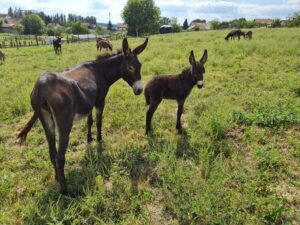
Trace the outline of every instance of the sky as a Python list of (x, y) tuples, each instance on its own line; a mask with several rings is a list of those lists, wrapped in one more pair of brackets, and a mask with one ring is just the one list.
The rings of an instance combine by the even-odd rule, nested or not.
[[(197, 18), (209, 20), (217, 19), (220, 21), (226, 21), (238, 18), (245, 17), (246, 19), (265, 18), (279, 18), (284, 19), (297, 11), (300, 11), (300, 0), (224, 0), (156, 0), (155, 3), (161, 10), (161, 16), (172, 17), (176, 17), (181, 24), (186, 18), (190, 21)], [(0, 13), (7, 13), (8, 7), (32, 10), (38, 10), (50, 15), (57, 13), (69, 14), (70, 13), (85, 16), (94, 16), (97, 18), (97, 22), (108, 22), (109, 18), (109, 13), (111, 13), (111, 19), (112, 23), (122, 22), (121, 11), (128, 0), (0, 0)]]

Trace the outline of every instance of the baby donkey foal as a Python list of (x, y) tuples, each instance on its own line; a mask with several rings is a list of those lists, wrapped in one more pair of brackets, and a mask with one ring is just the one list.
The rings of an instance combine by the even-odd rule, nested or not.
[(204, 50), (204, 54), (199, 62), (195, 60), (193, 51), (190, 52), (189, 61), (191, 65), (190, 67), (182, 71), (182, 73), (176, 76), (172, 75), (161, 75), (153, 77), (147, 84), (144, 94), (145, 94), (146, 104), (150, 105), (146, 115), (146, 134), (148, 134), (152, 128), (151, 127), (151, 123), (152, 117), (158, 106), (161, 103), (162, 99), (176, 99), (178, 104), (177, 117), (176, 129), (181, 129), (181, 117), (183, 110), (184, 103), (187, 97), (190, 93), (192, 89), (196, 84), (198, 88), (203, 88), (203, 75), (205, 72), (204, 64), (206, 63), (208, 56), (207, 50)]

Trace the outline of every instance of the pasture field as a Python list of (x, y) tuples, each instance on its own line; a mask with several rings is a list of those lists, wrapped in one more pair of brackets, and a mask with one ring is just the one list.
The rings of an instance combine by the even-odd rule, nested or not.
[[(113, 85), (107, 97), (103, 125), (103, 141), (99, 146), (94, 142), (90, 146), (86, 144), (86, 119), (74, 124), (66, 157), (66, 178), (72, 197), (60, 195), (48, 153), (48, 147), (42, 126), (39, 121), (29, 134), (26, 146), (19, 146), (16, 135), (32, 115), (29, 96), (38, 75), (47, 70), (60, 70), (85, 61), (94, 59), (97, 53), (95, 42), (67, 44), (62, 45), (63, 56), (56, 56), (51, 46), (46, 46), (16, 49), (4, 49), (6, 61), (0, 65), (0, 224), (300, 224), (300, 29), (254, 29), (253, 41), (246, 40), (225, 42), (224, 38), (229, 30), (184, 33), (150, 36), (148, 46), (141, 56), (143, 85), (155, 74), (177, 74), (188, 65), (189, 52), (193, 49), (198, 60), (206, 47), (209, 53), (204, 81), (204, 88), (200, 90), (195, 87), (186, 102), (182, 120), (184, 129), (182, 134), (178, 134), (175, 128), (176, 118), (176, 102), (165, 100), (161, 103), (153, 118), (154, 133), (148, 137), (144, 135), (146, 106), (144, 96), (134, 96), (131, 88), (122, 80)], [(135, 39), (129, 38), (129, 45), (134, 47), (143, 42), (142, 38)], [(115, 49), (120, 48), (121, 40), (113, 41)], [(95, 124), (92, 131), (95, 138)]]

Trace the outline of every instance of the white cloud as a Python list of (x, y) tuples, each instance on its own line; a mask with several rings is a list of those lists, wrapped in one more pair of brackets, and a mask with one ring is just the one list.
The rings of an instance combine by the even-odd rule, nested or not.
[[(248, 1), (244, 0), (241, 1), (233, 0), (156, 0), (156, 5), (161, 8), (162, 16), (177, 17), (179, 22), (182, 23), (186, 17), (190, 21), (196, 18), (200, 18), (209, 20), (213, 19), (226, 20), (243, 17), (250, 19), (261, 17), (266, 18), (266, 17), (275, 18), (277, 17), (284, 18), (290, 15), (294, 12), (300, 10), (300, 0), (275, 0), (271, 3), (263, 0), (259, 1), (251, 0)], [(111, 14), (112, 23), (116, 23), (122, 21), (120, 14), (127, 0), (1, 0), (0, 8), (0, 12), (5, 13), (9, 6), (25, 9), (31, 9), (44, 11), (47, 14), (63, 13), (66, 14), (71, 13), (86, 16), (95, 16), (99, 22), (107, 22), (109, 11)]]

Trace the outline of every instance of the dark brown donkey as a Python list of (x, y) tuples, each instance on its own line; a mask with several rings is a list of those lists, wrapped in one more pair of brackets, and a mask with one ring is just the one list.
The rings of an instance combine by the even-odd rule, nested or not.
[(190, 52), (189, 61), (192, 66), (184, 70), (183, 70), (181, 74), (175, 76), (171, 75), (161, 75), (153, 77), (147, 84), (144, 94), (145, 94), (146, 104), (150, 105), (146, 115), (146, 135), (152, 130), (151, 123), (152, 117), (158, 106), (161, 103), (162, 99), (173, 99), (177, 100), (178, 105), (176, 129), (180, 130), (182, 128), (181, 123), (181, 116), (183, 111), (184, 103), (186, 99), (195, 85), (199, 88), (203, 88), (203, 75), (205, 72), (204, 64), (206, 63), (208, 56), (207, 50), (205, 50), (203, 56), (199, 62), (195, 60), (193, 51)]
[[(94, 61), (83, 63), (71, 69), (60, 72), (44, 72), (38, 79), (31, 94), (31, 103), (34, 113), (32, 117), (18, 136), (23, 143), (28, 133), (38, 117), (41, 122), (45, 131), (49, 147), (50, 158), (55, 170), (56, 179), (60, 184), (60, 190), (62, 194), (67, 194), (67, 186), (65, 180), (64, 170), (66, 150), (69, 142), (69, 136), (73, 123), (74, 119), (80, 118), (87, 115), (91, 116), (91, 112), (94, 106), (97, 108), (97, 141), (101, 140), (102, 115), (105, 102), (105, 98), (111, 85), (122, 77), (132, 88), (135, 95), (139, 95), (142, 91), (141, 80), (141, 64), (138, 59), (138, 55), (147, 47), (148, 39), (141, 45), (131, 51), (128, 45), (126, 37), (123, 41), (122, 52), (117, 54), (100, 56)], [(58, 131), (58, 151), (56, 150), (55, 131), (55, 126)]]
[(97, 45), (97, 52), (100, 48), (100, 53), (102, 49), (102, 48), (106, 49), (106, 51), (110, 50), (111, 52), (113, 49), (113, 45), (107, 40), (99, 40), (101, 41), (97, 41), (96, 47)]

